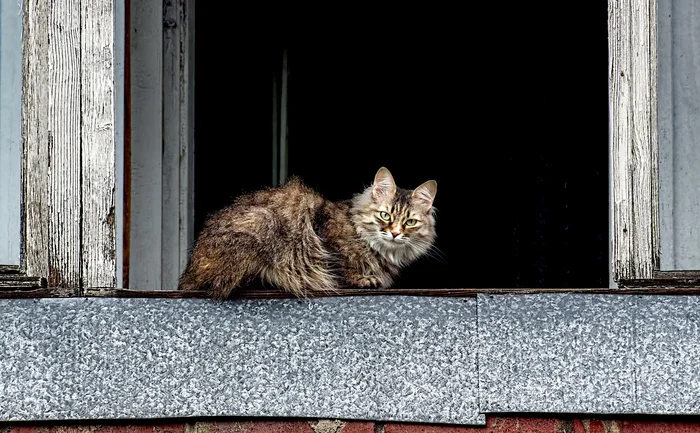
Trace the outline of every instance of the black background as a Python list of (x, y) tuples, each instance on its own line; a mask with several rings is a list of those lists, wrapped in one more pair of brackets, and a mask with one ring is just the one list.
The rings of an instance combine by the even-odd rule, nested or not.
[(289, 47), (289, 170), (330, 199), (346, 199), (370, 184), (378, 167), (387, 166), (400, 187), (412, 188), (429, 179), (437, 179), (438, 247), (445, 258), (427, 258), (406, 269), (395, 285), (402, 287), (608, 287), (608, 219), (607, 2), (602, 1), (571, 4), (543, 2), (434, 13), (432, 18), (421, 12), (405, 19), (328, 21), (314, 28), (316, 21), (288, 16), (285, 25), (237, 13), (227, 4), (198, 2), (196, 13), (196, 191), (195, 227), (199, 231), (207, 214), (228, 204), (238, 194), (271, 184), (271, 151), (272, 73), (281, 63), (280, 47)]

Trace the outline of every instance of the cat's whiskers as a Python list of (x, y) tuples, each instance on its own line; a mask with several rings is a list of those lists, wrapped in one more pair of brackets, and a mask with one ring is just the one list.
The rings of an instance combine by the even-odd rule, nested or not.
[(424, 249), (424, 253), (427, 257), (435, 259), (447, 265), (447, 258), (446, 254), (439, 249), (435, 244), (424, 240), (415, 238), (410, 242), (420, 245)]

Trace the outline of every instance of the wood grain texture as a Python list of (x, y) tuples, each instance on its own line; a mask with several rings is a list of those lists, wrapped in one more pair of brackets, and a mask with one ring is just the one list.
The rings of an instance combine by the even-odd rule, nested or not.
[(81, 137), (83, 145), (82, 170), (82, 271), (83, 285), (91, 287), (112, 287), (116, 286), (115, 161), (114, 44), (114, 3), (110, 0), (81, 0), (80, 11), (83, 31), (81, 39), (82, 126)]
[(24, 2), (23, 121), (23, 209), (25, 220), (23, 244), (27, 275), (34, 277), (47, 277), (49, 288), (68, 288), (67, 293), (78, 293), (83, 283), (93, 286), (115, 286), (114, 253), (114, 176), (113, 25), (113, 0), (71, 1), (61, 2)]
[(0, 274), (18, 274), (20, 273), (21, 269), (19, 265), (0, 265)]
[[(399, 289), (377, 290), (344, 289), (332, 294), (321, 295), (317, 294), (312, 297), (376, 296), (418, 296), (441, 297), (474, 297), (479, 294), (494, 295), (500, 295), (563, 294), (567, 293), (584, 294), (637, 295), (700, 295), (700, 285), (679, 287), (674, 285), (661, 285), (654, 279), (645, 281), (650, 285), (632, 287), (622, 286), (618, 288), (542, 288), (529, 289), (527, 288), (509, 289), (469, 288), (437, 289)], [(154, 290), (156, 291), (107, 288), (87, 288), (82, 296), (89, 297), (134, 298), (167, 298), (174, 299), (197, 298), (208, 298), (208, 292), (169, 290)], [(16, 291), (0, 291), (0, 298), (63, 297), (76, 297), (74, 293), (67, 290), (56, 289), (50, 290)], [(233, 302), (237, 299), (255, 299), (294, 298), (288, 293), (270, 289), (250, 289), (239, 293), (232, 299), (224, 302)]]
[(658, 221), (658, 148), (656, 128), (656, 0), (611, 0), (608, 7), (609, 49), (609, 72), (611, 147), (613, 193), (612, 202), (612, 269), (615, 280), (650, 279), (659, 262)]
[(47, 160), (43, 162), (47, 165), (48, 199), (46, 204), (47, 211), (49, 240), (48, 249), (48, 284), (52, 287), (80, 287), (81, 213), (81, 78), (80, 71), (81, 60), (80, 51), (81, 31), (80, 0), (67, 0), (53, 3), (50, 11), (48, 32), (50, 39), (48, 57), (48, 80), (50, 84), (48, 91), (48, 143)]
[(45, 277), (49, 275), (48, 238), (48, 221), (49, 217), (47, 180), (48, 176), (48, 114), (50, 81), (48, 60), (50, 3), (41, 1), (24, 1), (23, 39), (23, 72), (22, 119), (23, 159), (22, 180), (24, 188), (22, 202), (22, 212), (24, 241), (22, 246), (26, 264), (26, 270), (29, 275)]
[[(46, 279), (39, 277), (30, 277), (22, 275), (2, 275), (0, 278), (0, 290), (24, 290), (40, 288), (45, 288), (47, 285)], [(68, 295), (73, 294), (69, 290)]]

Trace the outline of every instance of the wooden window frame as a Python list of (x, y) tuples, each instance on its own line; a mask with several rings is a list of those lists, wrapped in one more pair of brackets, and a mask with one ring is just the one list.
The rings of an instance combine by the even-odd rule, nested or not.
[[(114, 34), (106, 32), (95, 36), (107, 38), (103, 41), (83, 38), (80, 52), (83, 68), (79, 80), (88, 91), (79, 95), (69, 88), (66, 100), (80, 102), (81, 111), (74, 115), (93, 116), (93, 112), (101, 113), (99, 119), (80, 120), (81, 140), (75, 147), (90, 140), (107, 150), (103, 153), (82, 159), (81, 178), (47, 179), (47, 170), (40, 163), (47, 158), (47, 127), (48, 121), (69, 123), (76, 119), (50, 119), (47, 110), (48, 84), (28, 85), (28, 83), (47, 83), (47, 48), (40, 38), (46, 24), (41, 19), (45, 6), (25, 2), (25, 27), (24, 50), (23, 136), (24, 148), (23, 173), (23, 267), (7, 269), (17, 276), (25, 269), (26, 285), (0, 292), (1, 297), (83, 296), (138, 297), (204, 297), (207, 293), (170, 290), (147, 291), (120, 289), (116, 259), (107, 254), (102, 257), (90, 256), (95, 251), (117, 251), (117, 234), (113, 214), (117, 199), (113, 191), (117, 183), (113, 172), (104, 179), (96, 179), (94, 175), (108, 164), (115, 164), (115, 113), (97, 109), (116, 104), (99, 98), (105, 93), (90, 92), (94, 80), (105, 83), (113, 99), (113, 68), (87, 68), (86, 60), (98, 62), (112, 61), (113, 53), (96, 47), (112, 46)], [(692, 271), (663, 271), (659, 269), (659, 169), (656, 96), (657, 82), (657, 0), (610, 0), (608, 8), (610, 132), (610, 206), (611, 278), (618, 287), (563, 289), (492, 289), (488, 288), (434, 289), (342, 290), (333, 296), (373, 295), (474, 296), (478, 293), (671, 293), (697, 293), (700, 273)], [(43, 213), (35, 211), (47, 208), (42, 202), (66, 198), (60, 195), (53, 199), (46, 189), (63, 187), (82, 186), (81, 215), (55, 216), (67, 222), (80, 221), (81, 226), (74, 227), (70, 238), (50, 239), (51, 228)], [(92, 0), (83, 2), (80, 18), (86, 23), (102, 18), (104, 4), (113, 5), (112, 1)], [(289, 296), (276, 290), (259, 289), (240, 294), (244, 298), (261, 298)], [(70, 251), (73, 242), (80, 242), (78, 253), (71, 255), (62, 250)], [(98, 128), (95, 122), (101, 120), (109, 128)], [(124, 135), (128, 139), (130, 131), (127, 120)], [(125, 178), (125, 194), (128, 195), (128, 179)], [(63, 112), (74, 114), (69, 105)], [(61, 257), (50, 257), (49, 249)], [(124, 156), (124, 164), (128, 166), (128, 155)], [(124, 229), (128, 231), (128, 221), (124, 220)], [(96, 211), (85, 212), (87, 206)]]
[(682, 271), (660, 270), (660, 223), (658, 111), (658, 38), (658, 7), (657, 0), (610, 0), (608, 8), (610, 131), (611, 201), (611, 273), (619, 287), (659, 293), (699, 293), (694, 288), (700, 284), (700, 272), (692, 270)]
[[(51, 5), (45, 2), (23, 2), (22, 68), (23, 72), (22, 96), (21, 227), (20, 266), (2, 266), (0, 278), (0, 297), (50, 297), (81, 296), (85, 287), (114, 287), (116, 283), (116, 223), (117, 187), (115, 176), (117, 126), (119, 118), (115, 95), (115, 76), (119, 76), (119, 61), (115, 62), (114, 21), (119, 15), (111, 1), (83, 0), (78, 6), (67, 2)], [(61, 26), (55, 26), (51, 16), (61, 20)]]
[[(76, 11), (69, 2), (25, 2), (23, 53), (24, 82), (22, 100), (23, 157), (22, 166), (22, 223), (21, 266), (0, 267), (0, 298), (85, 297), (195, 298), (208, 296), (205, 292), (127, 290), (121, 288), (119, 214), (129, 215), (129, 208), (121, 209), (122, 196), (129, 198), (129, 176), (124, 176), (122, 190), (119, 172), (129, 173), (130, 110), (129, 97), (122, 108), (116, 80), (125, 79), (125, 89), (129, 89), (129, 57), (121, 64), (115, 43), (118, 25), (111, 29), (108, 23), (120, 22), (119, 12), (112, 9), (119, 2), (112, 0), (83, 0)], [(332, 296), (383, 295), (473, 297), (479, 293), (498, 294), (570, 293), (624, 294), (698, 294), (699, 273), (659, 270), (659, 169), (656, 100), (657, 75), (656, 54), (656, 0), (609, 0), (610, 180), (611, 276), (618, 287), (542, 289), (438, 288), (371, 290), (344, 289)], [(280, 298), (291, 296), (280, 291), (259, 289), (239, 294), (241, 298)], [(49, 172), (48, 161), (66, 163), (77, 154), (80, 170)], [(55, 69), (64, 67), (78, 86), (62, 86), (56, 83)], [(76, 22), (78, 32), (88, 29), (80, 38), (80, 50), (68, 51), (68, 58), (59, 58), (63, 48), (72, 46)], [(48, 45), (50, 14), (66, 18), (63, 27), (51, 26), (52, 51)], [(127, 142), (124, 155), (119, 155), (117, 143), (121, 138)], [(129, 233), (129, 221), (127, 217), (121, 222), (125, 233)], [(124, 236), (124, 254), (129, 255), (128, 236)], [(60, 101), (59, 107), (50, 107), (53, 101)], [(127, 119), (120, 119), (120, 112), (126, 113)]]

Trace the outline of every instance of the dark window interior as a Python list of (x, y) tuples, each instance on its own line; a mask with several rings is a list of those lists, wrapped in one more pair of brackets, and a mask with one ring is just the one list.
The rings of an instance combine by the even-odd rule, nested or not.
[(200, 230), (207, 214), (228, 204), (238, 194), (271, 184), (272, 73), (281, 67), (281, 46), (289, 49), (289, 173), (298, 175), (330, 199), (346, 199), (370, 183), (377, 169), (383, 165), (391, 170), (399, 186), (410, 189), (429, 179), (437, 179), (438, 241), (444, 260), (426, 258), (403, 272), (395, 287), (608, 287), (608, 207), (607, 2), (579, 4), (557, 3), (557, 8), (531, 3), (507, 7), (509, 11), (478, 10), (470, 19), (396, 28), (380, 23), (352, 37), (340, 31), (302, 39), (291, 30), (281, 35), (262, 25), (258, 35), (272, 35), (277, 45), (258, 43), (255, 36), (220, 25), (224, 4), (197, 3), (196, 68), (196, 229)]

